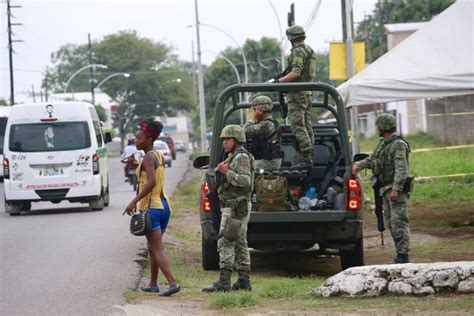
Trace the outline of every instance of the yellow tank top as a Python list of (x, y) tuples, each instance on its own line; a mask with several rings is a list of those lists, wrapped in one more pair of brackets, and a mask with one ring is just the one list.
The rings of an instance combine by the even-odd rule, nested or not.
[[(148, 208), (155, 209), (164, 209), (161, 199), (162, 197), (165, 198), (169, 206), (169, 200), (166, 195), (164, 189), (164, 173), (165, 165), (163, 156), (157, 151), (152, 151), (155, 155), (159, 162), (159, 166), (155, 170), (155, 185), (150, 193), (140, 200), (139, 203), (138, 210), (143, 211), (147, 210)], [(145, 171), (140, 172), (142, 162), (140, 162), (136, 170), (137, 176), (139, 179), (139, 190), (140, 192), (147, 182), (147, 175)]]

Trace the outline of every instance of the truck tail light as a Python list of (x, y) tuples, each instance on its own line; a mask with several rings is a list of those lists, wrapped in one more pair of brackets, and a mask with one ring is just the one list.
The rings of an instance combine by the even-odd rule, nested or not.
[(211, 204), (208, 197), (207, 196), (210, 191), (209, 184), (207, 181), (203, 181), (201, 185), (201, 194), (200, 198), (201, 208), (203, 211), (208, 213), (211, 212), (212, 208), (211, 209)]
[(9, 160), (6, 158), (4, 158), (3, 161), (3, 167), (4, 179), (8, 179), (10, 178), (9, 175), (10, 177), (9, 168)]
[(354, 178), (352, 178), (348, 180), (347, 185), (347, 192), (348, 192), (346, 209), (349, 211), (358, 211), (362, 206), (362, 189), (358, 180)]
[(92, 158), (92, 164), (93, 174), (99, 174), (100, 170), (99, 165), (99, 156), (96, 154), (94, 154)]

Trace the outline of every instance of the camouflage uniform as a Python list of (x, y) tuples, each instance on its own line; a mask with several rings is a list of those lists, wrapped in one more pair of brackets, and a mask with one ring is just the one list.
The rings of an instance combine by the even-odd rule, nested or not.
[[(410, 147), (407, 141), (399, 135), (393, 133), (387, 140), (382, 139), (370, 157), (356, 163), (361, 169), (370, 167), (377, 178), (380, 188), (380, 196), (382, 197), (385, 222), (391, 233), (396, 248), (397, 254), (408, 258), (410, 238), (409, 222), (407, 209), (408, 193), (404, 191), (404, 186), (408, 176)], [(385, 128), (384, 123), (390, 126), (395, 126), (395, 117), (390, 114), (382, 114), (377, 121), (377, 125), (382, 132)], [(390, 194), (392, 190), (399, 191), (399, 196), (396, 202), (392, 202), (390, 198)]]
[[(218, 239), (219, 265), (221, 273), (219, 281), (211, 287), (202, 290), (206, 292), (223, 291), (230, 291), (230, 278), (234, 268), (239, 272), (239, 280), (234, 284), (233, 289), (251, 289), (249, 280), (250, 266), (250, 255), (247, 243), (247, 226), (250, 215), (250, 200), (253, 189), (253, 174), (255, 170), (255, 161), (252, 155), (246, 151), (243, 147), (239, 147), (235, 151), (230, 153), (223, 163), (229, 163), (229, 170), (225, 176), (217, 171), (218, 193), (221, 203), (221, 222)], [(240, 236), (236, 241), (231, 241), (223, 235), (223, 230), (227, 217), (237, 218), (242, 221), (241, 225)], [(245, 135), (241, 127), (236, 125), (229, 125), (224, 128), (221, 134), (221, 138), (229, 137), (233, 137), (241, 144), (245, 143)], [(248, 287), (238, 287), (239, 282), (244, 282)]]
[[(299, 91), (295, 92), (288, 92), (287, 96), (288, 104), (288, 118), (292, 131), (299, 143), (301, 153), (306, 161), (312, 161), (312, 153), (314, 142), (314, 134), (311, 123), (312, 93), (309, 91)], [(291, 49), (291, 53), (288, 59), (288, 65), (292, 67), (290, 71), (300, 73), (300, 77), (295, 82), (310, 82), (315, 80), (316, 60), (313, 49), (308, 45), (302, 43)], [(293, 26), (287, 30), (287, 35), (290, 40), (299, 38), (291, 36), (291, 32), (302, 32), (302, 38), (305, 38), (304, 30), (299, 26)]]
[[(256, 170), (258, 171), (262, 169), (269, 172), (281, 169), (282, 156), (279, 127), (278, 123), (270, 116), (262, 121), (257, 123), (252, 120), (250, 120), (243, 126), (247, 142), (246, 147), (256, 160)], [(270, 98), (265, 96), (257, 96), (252, 102), (252, 107), (256, 107), (265, 112), (272, 112), (273, 104)]]

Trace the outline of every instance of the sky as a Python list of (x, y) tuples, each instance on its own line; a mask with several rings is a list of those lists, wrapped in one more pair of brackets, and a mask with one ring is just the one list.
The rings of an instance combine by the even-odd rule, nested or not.
[[(23, 24), (13, 28), (15, 34), (14, 39), (20, 39), (24, 42), (14, 43), (13, 63), (14, 67), (15, 99), (21, 98), (34, 88), (38, 93), (45, 68), (51, 65), (50, 55), (66, 43), (86, 44), (90, 32), (92, 40), (101, 40), (105, 36), (123, 30), (136, 30), (139, 36), (145, 37), (171, 45), (181, 60), (192, 61), (192, 40), (196, 50), (196, 31), (194, 27), (187, 27), (195, 24), (195, 0), (98, 0), (94, 1), (78, 0), (11, 0), (11, 5), (19, 5), (23, 7), (11, 9), (15, 17), (11, 22)], [(306, 25), (319, 0), (198, 0), (199, 17), (200, 23), (214, 26), (223, 30), (230, 36), (211, 27), (202, 26), (200, 34), (201, 40), (202, 60), (203, 64), (210, 64), (216, 58), (216, 54), (229, 46), (236, 48), (244, 43), (247, 38), (258, 40), (264, 36), (280, 39), (286, 28), (287, 18), (291, 3), (295, 4), (295, 24)], [(311, 28), (306, 29), (307, 35), (306, 43), (310, 44), (316, 51), (329, 51), (329, 42), (342, 40), (342, 27), (340, 6), (341, 0), (321, 0), (321, 4)], [(6, 0), (0, 0), (0, 62), (0, 98), (9, 99), (10, 91)], [(354, 19), (356, 23), (363, 20), (365, 14), (372, 13), (376, 0), (354, 0)], [(290, 45), (285, 45), (288, 52)], [(276, 17), (280, 20), (281, 29)]]

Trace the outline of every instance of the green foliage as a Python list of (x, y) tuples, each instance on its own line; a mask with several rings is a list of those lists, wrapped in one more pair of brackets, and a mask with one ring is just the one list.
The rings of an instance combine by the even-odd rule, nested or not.
[(257, 297), (250, 292), (237, 292), (233, 293), (219, 293), (212, 296), (210, 302), (210, 306), (216, 308), (241, 308), (246, 307), (253, 306), (261, 302), (261, 300), (258, 300)]
[(104, 122), (107, 121), (107, 114), (105, 109), (102, 105), (98, 104), (100, 105), (96, 105), (96, 110), (99, 117), (100, 121)]
[(356, 37), (359, 40), (366, 40), (367, 49), (371, 49), (367, 56), (373, 56), (367, 61), (370, 63), (385, 53), (387, 49), (386, 37), (384, 33), (384, 24), (396, 23), (415, 22), (430, 21), (432, 17), (438, 14), (454, 3), (454, 0), (382, 0), (377, 2), (371, 16), (361, 22), (357, 28)]
[(8, 104), (6, 100), (2, 98), (0, 98), (0, 106), (7, 106)]
[(112, 139), (116, 137), (117, 135), (117, 133), (115, 129), (114, 128), (110, 128), (108, 129), (104, 129), (104, 133), (108, 133), (107, 132), (111, 134)]

